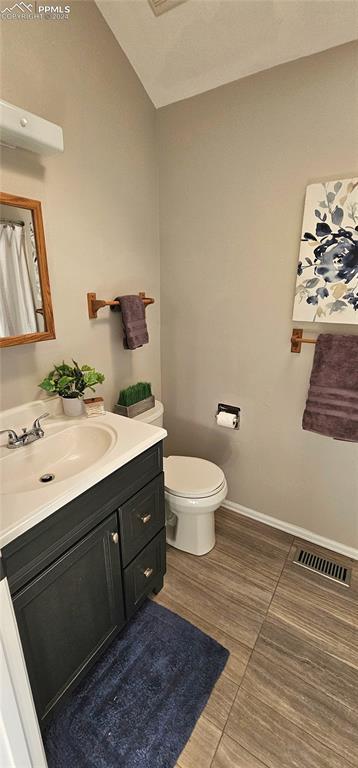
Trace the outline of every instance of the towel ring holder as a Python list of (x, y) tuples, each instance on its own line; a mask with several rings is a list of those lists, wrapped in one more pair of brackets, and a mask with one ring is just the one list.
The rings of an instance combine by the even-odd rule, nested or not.
[[(87, 292), (87, 297), (88, 313), (89, 319), (97, 319), (98, 310), (104, 307), (109, 306), (120, 306), (120, 301), (114, 300), (105, 300), (97, 299), (96, 292)], [(155, 298), (146, 297), (145, 292), (139, 292), (138, 296), (143, 302), (145, 306), (155, 303)]]

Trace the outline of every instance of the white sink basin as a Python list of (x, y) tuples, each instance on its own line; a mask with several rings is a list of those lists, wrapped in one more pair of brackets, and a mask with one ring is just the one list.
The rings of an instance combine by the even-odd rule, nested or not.
[[(45, 410), (52, 415), (43, 421), (44, 437), (26, 446), (10, 450), (6, 448), (7, 434), (0, 435), (0, 508), (0, 549), (7, 544), (87, 490), (166, 437), (166, 431), (162, 428), (107, 412), (89, 420), (85, 414), (76, 420), (63, 416), (61, 402), (57, 397), (44, 400), (31, 402), (0, 412), (0, 430), (12, 427), (19, 434), (24, 425), (30, 426)], [(48, 482), (41, 482), (40, 478), (47, 474), (55, 476)]]
[[(60, 482), (72, 477), (89, 468), (101, 459), (112, 449), (116, 442), (117, 436), (114, 429), (104, 424), (77, 423), (53, 432), (45, 432), (45, 437), (38, 440), (24, 447), (8, 450), (8, 455), (3, 456), (0, 463), (1, 477), (1, 490), (3, 494), (15, 494), (38, 490)], [(44, 483), (40, 478), (47, 475), (54, 477)]]

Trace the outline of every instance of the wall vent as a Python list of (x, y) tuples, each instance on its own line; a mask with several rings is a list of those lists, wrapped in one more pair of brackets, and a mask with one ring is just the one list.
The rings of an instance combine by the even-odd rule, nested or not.
[(304, 549), (298, 548), (295, 555), (293, 562), (298, 565), (315, 572), (329, 579), (349, 587), (351, 579), (351, 569), (335, 561), (320, 556), (316, 553)]
[(158, 16), (170, 10), (176, 6), (188, 1), (186, 0), (148, 0), (149, 5), (156, 16)]

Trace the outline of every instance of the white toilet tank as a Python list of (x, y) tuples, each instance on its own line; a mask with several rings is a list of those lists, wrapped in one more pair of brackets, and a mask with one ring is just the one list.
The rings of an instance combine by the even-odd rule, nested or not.
[(134, 416), (135, 420), (140, 420), (140, 421), (152, 424), (156, 426), (163, 427), (163, 414), (164, 410), (163, 405), (160, 401), (156, 400), (154, 407), (142, 413), (135, 417)]

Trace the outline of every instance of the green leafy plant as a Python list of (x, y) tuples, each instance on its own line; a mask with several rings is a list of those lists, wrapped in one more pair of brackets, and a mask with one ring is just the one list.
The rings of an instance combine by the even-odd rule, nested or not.
[(72, 360), (73, 366), (69, 365), (64, 362), (60, 365), (54, 365), (54, 369), (47, 375), (39, 385), (43, 390), (51, 394), (58, 394), (62, 397), (70, 399), (81, 398), (87, 388), (94, 390), (95, 385), (103, 382), (105, 378), (103, 374), (98, 372), (93, 368), (87, 365), (79, 366), (77, 362)]
[(120, 391), (118, 401), (118, 405), (128, 407), (149, 397), (152, 395), (151, 384), (147, 382), (138, 382), (138, 383)]

